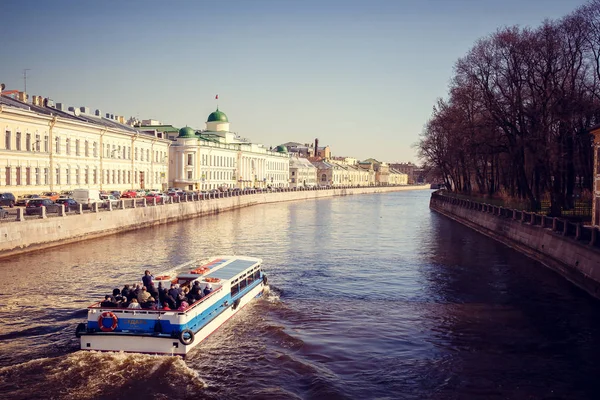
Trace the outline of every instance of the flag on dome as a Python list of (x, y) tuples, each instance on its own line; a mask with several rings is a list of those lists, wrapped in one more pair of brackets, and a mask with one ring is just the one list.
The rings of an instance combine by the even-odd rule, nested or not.
[(218, 96), (218, 93), (215, 97), (215, 99), (216, 99), (220, 98)]

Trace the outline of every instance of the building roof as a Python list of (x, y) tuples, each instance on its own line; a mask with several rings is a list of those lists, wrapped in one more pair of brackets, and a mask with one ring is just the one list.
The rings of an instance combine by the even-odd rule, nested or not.
[(218, 106), (216, 110), (216, 111), (211, 113), (208, 117), (207, 122), (229, 122), (227, 117), (225, 113), (219, 111)]

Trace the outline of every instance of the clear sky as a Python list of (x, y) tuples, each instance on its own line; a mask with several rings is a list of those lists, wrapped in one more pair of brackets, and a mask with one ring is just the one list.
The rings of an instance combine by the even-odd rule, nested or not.
[(333, 155), (363, 159), (371, 157), (387, 162), (418, 162), (414, 147), (438, 97), (445, 97), (455, 61), (466, 53), (477, 39), (507, 25), (536, 26), (546, 18), (560, 18), (586, 2), (580, 0), (328, 0), (94, 1), (68, 1), (0, 0), (0, 80), (10, 89), (24, 90), (23, 69), (28, 68), (27, 91), (72, 106), (86, 106), (119, 115), (156, 119), (164, 123), (203, 129), (207, 117), (217, 106), (229, 116), (232, 132), (271, 147), (289, 141), (308, 143), (319, 137), (320, 145), (330, 145)]

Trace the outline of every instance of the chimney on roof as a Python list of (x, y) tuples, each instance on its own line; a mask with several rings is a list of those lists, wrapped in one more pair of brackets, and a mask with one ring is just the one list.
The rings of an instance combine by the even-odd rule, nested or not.
[(102, 117), (102, 115), (101, 110), (97, 109), (96, 108), (95, 114), (96, 116), (101, 117)]
[(319, 141), (317, 137), (315, 140), (314, 149), (314, 157), (317, 157), (318, 155), (318, 145)]
[(56, 109), (61, 111), (65, 111), (65, 105), (62, 103), (56, 103), (55, 109), (56, 107)]
[(44, 106), (43, 97), (41, 96), (37, 96), (37, 105), (41, 107), (43, 107)]
[(28, 96), (27, 96), (26, 92), (18, 92), (17, 96), (17, 100), (23, 102), (27, 102), (27, 100)]
[(31, 101), (32, 99), (31, 103), (33, 106), (37, 106), (38, 104), (37, 96), (32, 96)]
[(70, 112), (74, 112), (75, 110), (75, 108), (71, 106), (72, 107), (68, 107), (68, 111)]
[(112, 120), (116, 119), (114, 117), (114, 114), (110, 114), (110, 119)]
[(110, 119), (110, 113), (106, 113), (105, 116), (106, 119)]
[(80, 112), (86, 114), (90, 114), (90, 110), (89, 107), (81, 106), (80, 108)]
[(125, 122), (124, 116), (119, 116), (118, 118), (118, 122), (122, 124), (126, 123)]

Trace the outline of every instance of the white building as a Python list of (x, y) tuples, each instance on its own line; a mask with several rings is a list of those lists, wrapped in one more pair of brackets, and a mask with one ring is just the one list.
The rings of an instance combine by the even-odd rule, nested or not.
[(307, 159), (303, 157), (298, 157), (297, 155), (293, 155), (290, 159), (290, 187), (312, 187), (317, 186), (317, 168)]
[(233, 188), (258, 187), (263, 188), (269, 186), (288, 187), (289, 169), (289, 157), (287, 153), (281, 153), (272, 151), (259, 144), (253, 143), (240, 137), (235, 133), (230, 131), (228, 117), (218, 109), (207, 117), (206, 130), (198, 131), (188, 127), (180, 129), (179, 134), (170, 148), (169, 181), (170, 186), (191, 190), (208, 190), (222, 188)]
[(49, 191), (65, 191), (83, 187), (119, 191), (138, 188), (158, 188), (167, 183), (167, 160), (169, 141), (155, 135), (146, 134), (126, 125), (123, 117), (110, 114), (103, 114), (99, 109), (92, 113), (88, 107), (66, 107), (61, 103), (56, 104), (40, 96), (30, 96), (20, 91), (14, 98), (4, 95), (0, 96), (0, 164), (3, 170), (0, 174), (0, 191), (12, 192), (16, 195)]

